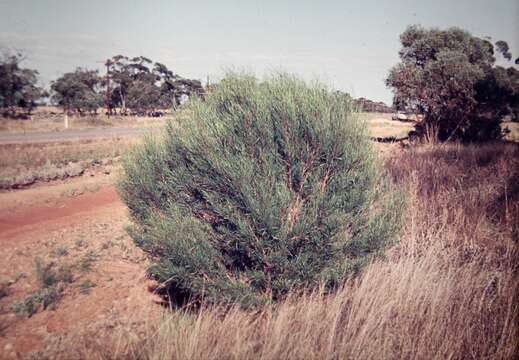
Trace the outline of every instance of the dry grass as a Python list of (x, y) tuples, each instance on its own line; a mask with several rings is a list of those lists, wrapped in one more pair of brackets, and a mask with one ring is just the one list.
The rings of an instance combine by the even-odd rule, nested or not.
[[(159, 118), (138, 117), (128, 116), (114, 116), (110, 117), (103, 115), (92, 116), (89, 115), (81, 117), (69, 117), (69, 129), (79, 129), (113, 127), (142, 127), (163, 126), (166, 122), (165, 117)], [(0, 132), (24, 133), (37, 132), (52, 132), (65, 130), (64, 123), (64, 119), (62, 114), (44, 114), (34, 116), (30, 119), (25, 120), (17, 119), (10, 119), (0, 118)]]
[(397, 121), (392, 120), (393, 113), (370, 113), (364, 112), (359, 114), (360, 119), (366, 121), (371, 136), (377, 138), (392, 138), (399, 139), (407, 137), (409, 131), (414, 130), (414, 123)]
[(117, 158), (133, 144), (139, 140), (138, 136), (108, 139), (28, 144), (10, 144), (0, 145), (0, 189), (7, 189), (27, 186), (39, 181), (49, 181), (82, 175), (83, 171), (96, 164), (100, 164), (107, 159)]
[(465, 359), (487, 358), (510, 359), (517, 355), (519, 334), (518, 270), (519, 204), (519, 147), (512, 145), (490, 145), (482, 147), (443, 146), (407, 150), (390, 159), (387, 166), (394, 182), (407, 187), (409, 196), (408, 218), (401, 236), (401, 242), (387, 253), (386, 257), (372, 263), (358, 279), (352, 279), (334, 295), (325, 295), (318, 292), (293, 296), (276, 306), (265, 307), (255, 312), (233, 309), (205, 308), (198, 312), (175, 310), (166, 314), (161, 324), (150, 326), (147, 334), (140, 338), (132, 331), (124, 332), (118, 338), (117, 346), (111, 349), (85, 348), (88, 357), (163, 359), (396, 359), (404, 358)]
[(24, 144), (8, 144), (0, 145), (0, 168), (15, 167), (15, 166), (34, 167), (42, 166), (48, 162), (55, 164), (66, 164), (70, 162), (78, 162), (84, 160), (99, 160), (105, 158), (111, 158), (119, 156), (123, 153), (133, 144), (139, 141), (139, 137), (119, 137), (90, 140)]
[[(172, 114), (168, 112), (163, 117), (148, 117), (126, 116), (115, 115), (108, 117), (103, 110), (99, 110), (99, 115), (69, 116), (69, 129), (79, 129), (105, 127), (152, 127), (165, 125), (167, 119), (175, 119), (184, 117), (183, 111), (178, 111)], [(62, 111), (58, 108), (50, 106), (43, 106), (36, 109), (30, 119), (12, 119), (0, 117), (0, 132), (37, 132), (60, 131), (65, 130), (64, 125), (64, 116)]]
[(42, 166), (34, 168), (17, 167), (1, 169), (0, 172), (0, 189), (8, 189), (25, 187), (39, 181), (46, 182), (59, 179), (62, 180), (70, 177), (74, 177), (82, 175), (85, 169), (85, 164), (71, 163), (63, 165), (58, 165), (48, 162)]

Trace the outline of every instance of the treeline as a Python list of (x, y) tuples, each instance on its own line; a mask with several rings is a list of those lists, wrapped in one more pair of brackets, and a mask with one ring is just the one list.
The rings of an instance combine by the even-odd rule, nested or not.
[(396, 111), (393, 107), (387, 105), (383, 102), (377, 102), (362, 97), (357, 99), (353, 98), (350, 94), (339, 90), (334, 92), (336, 97), (342, 98), (353, 106), (357, 111), (366, 112), (392, 113)]
[(392, 107), (387, 105), (383, 102), (377, 102), (361, 97), (362, 98), (355, 99), (354, 102), (361, 111), (367, 112), (390, 113), (394, 113), (395, 109)]
[(165, 65), (142, 56), (130, 58), (119, 54), (105, 61), (106, 72), (102, 74), (97, 70), (78, 68), (61, 76), (50, 83), (50, 93), (37, 85), (38, 71), (21, 67), (20, 64), (24, 59), (21, 53), (12, 55), (3, 55), (0, 61), (0, 108), (4, 117), (23, 117), (31, 114), (32, 110), (48, 97), (53, 105), (60, 106), (67, 114), (97, 114), (100, 108), (106, 109), (107, 115), (143, 115), (154, 116), (162, 114), (159, 110), (166, 109), (179, 105), (193, 94), (201, 95), (205, 92), (200, 80), (188, 79), (174, 73)]

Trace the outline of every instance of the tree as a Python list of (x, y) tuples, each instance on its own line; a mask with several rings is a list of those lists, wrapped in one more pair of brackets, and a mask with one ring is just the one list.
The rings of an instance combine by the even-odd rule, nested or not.
[(510, 61), (512, 58), (512, 54), (510, 53), (508, 44), (504, 41), (500, 40), (495, 43), (496, 47), (496, 49), (506, 60)]
[(160, 104), (161, 96), (160, 89), (152, 81), (140, 80), (135, 80), (129, 87), (127, 95), (127, 106), (138, 115), (145, 115), (160, 107), (161, 103)]
[(130, 88), (135, 81), (140, 80), (145, 76), (150, 74), (150, 71), (147, 65), (152, 63), (151, 60), (143, 56), (131, 58), (121, 55), (117, 55), (107, 60), (106, 64), (107, 68), (107, 75), (114, 84), (114, 87), (111, 91), (111, 103), (121, 108), (121, 113), (126, 115), (127, 107), (127, 98)]
[(56, 80), (52, 82), (51, 89), (53, 93), (51, 98), (54, 103), (63, 108), (66, 113), (74, 111), (81, 115), (87, 112), (96, 113), (98, 108), (102, 105), (102, 97), (100, 90), (101, 79), (98, 74), (98, 70), (90, 70), (78, 68), (73, 72), (66, 73)]
[[(121, 114), (127, 114), (127, 107), (139, 114), (145, 114), (155, 109), (160, 108), (164, 109), (179, 104), (181, 97), (204, 93), (200, 81), (183, 78), (175, 74), (165, 65), (142, 56), (131, 58), (121, 55), (117, 55), (106, 61), (107, 75), (104, 82), (107, 87), (108, 98), (107, 105), (110, 114), (112, 108), (121, 107)], [(140, 88), (146, 92), (146, 96), (138, 92)]]
[(371, 112), (387, 113), (391, 113), (395, 112), (393, 108), (386, 105), (385, 103), (381, 102), (376, 102), (369, 99), (367, 99), (360, 97), (362, 98), (359, 98), (354, 100), (356, 105), (362, 110), (360, 111)]
[[(425, 119), (417, 126), (418, 134), (432, 134), (439, 140), (459, 139), (469, 141), (478, 141), (498, 138), (502, 136), (500, 124), (504, 115), (516, 113), (518, 88), (518, 83), (513, 81), (514, 70), (509, 71), (495, 66), (494, 47), (490, 41), (478, 38), (463, 30), (456, 28), (451, 28), (446, 30), (432, 29), (427, 30), (418, 26), (409, 26), (400, 37), (402, 48), (399, 53), (401, 62), (392, 68), (386, 82), (394, 91), (394, 104), (397, 108), (422, 113)], [(498, 50), (506, 59), (510, 59), (507, 43), (500, 41), (496, 43)]]
[(352, 105), (345, 97), (337, 96), (318, 84), (310, 86), (290, 75), (280, 74), (260, 83), (251, 75), (230, 73), (202, 99), (198, 97), (188, 103), (190, 116), (177, 125), (168, 127), (163, 140), (149, 138), (125, 159), (123, 176), (119, 185), (120, 195), (129, 208), (133, 224), (130, 233), (137, 245), (150, 255), (153, 264), (149, 270), (151, 276), (163, 284), (172, 296), (225, 304), (238, 302), (246, 307), (282, 298), (291, 290), (311, 289), (321, 285), (329, 289), (338, 286), (392, 240), (399, 223), (400, 203), (387, 188), (365, 126), (352, 112)]
[(38, 71), (20, 67), (20, 63), (24, 60), (22, 54), (15, 54), (13, 55), (4, 55), (0, 60), (0, 107), (4, 116), (10, 116), (15, 117), (18, 108), (24, 109), (29, 116), (31, 112), (37, 105), (37, 101), (47, 96), (47, 94), (41, 87), (37, 86), (37, 81)]
[(205, 92), (203, 87), (200, 81), (191, 79), (180, 78), (171, 83), (164, 83), (164, 86), (167, 86), (169, 90), (163, 92), (168, 95), (168, 98), (170, 98), (174, 101), (173, 105), (180, 105), (184, 97), (190, 98), (193, 95), (198, 96), (202, 96)]

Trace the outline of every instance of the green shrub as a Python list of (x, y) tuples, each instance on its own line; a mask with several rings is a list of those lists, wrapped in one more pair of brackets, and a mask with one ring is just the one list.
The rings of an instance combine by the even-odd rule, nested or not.
[(92, 288), (96, 287), (97, 285), (93, 282), (90, 280), (86, 280), (79, 284), (79, 290), (81, 294), (88, 294)]
[(45, 310), (48, 308), (54, 309), (57, 303), (63, 295), (64, 287), (60, 284), (47, 287), (43, 287), (19, 301), (12, 303), (9, 307), (10, 310), (18, 314), (18, 315), (30, 317), (35, 314), (41, 309)]
[(50, 262), (51, 263), (46, 263), (39, 257), (34, 258), (34, 270), (37, 281), (40, 287), (44, 288), (52, 286), (58, 282), (58, 276), (54, 269), (54, 263)]
[(329, 288), (339, 284), (391, 240), (397, 228), (400, 206), (387, 188), (364, 124), (358, 119), (346, 97), (338, 97), (319, 84), (308, 85), (292, 76), (281, 73), (261, 83), (250, 75), (229, 73), (204, 99), (190, 100), (191, 116), (176, 126), (169, 124), (162, 139), (149, 137), (126, 157), (123, 165), (124, 173), (119, 183), (121, 197), (129, 207), (133, 223), (129, 232), (135, 242), (151, 256), (153, 264), (149, 270), (152, 277), (165, 284), (170, 293), (212, 303), (239, 303), (249, 306), (278, 299), (292, 289), (300, 290), (321, 285)]

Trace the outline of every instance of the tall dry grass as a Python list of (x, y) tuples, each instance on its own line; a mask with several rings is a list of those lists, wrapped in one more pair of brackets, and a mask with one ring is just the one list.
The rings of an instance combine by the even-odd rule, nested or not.
[(238, 309), (204, 308), (197, 312), (178, 310), (165, 312), (164, 319), (148, 329), (148, 333), (139, 337), (133, 331), (121, 332), (111, 349), (87, 349), (87, 357), (150, 359), (467, 359), (511, 359), (517, 356), (519, 334), (518, 267), (519, 191), (519, 147), (511, 145), (491, 145), (482, 147), (447, 146), (414, 148), (397, 154), (387, 161), (389, 174), (395, 183), (405, 186), (408, 191), (408, 212), (400, 243), (366, 268), (361, 276), (348, 282), (332, 296), (317, 292), (291, 296), (284, 302), (252, 312)]

